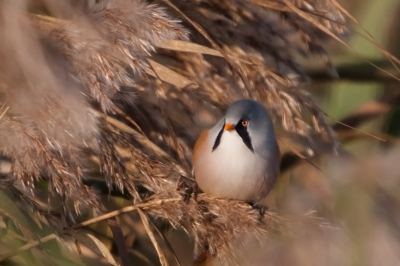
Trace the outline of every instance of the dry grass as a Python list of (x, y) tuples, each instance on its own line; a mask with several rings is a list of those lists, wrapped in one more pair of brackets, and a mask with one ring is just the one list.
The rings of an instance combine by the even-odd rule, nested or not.
[[(334, 1), (220, 1), (161, 1), (151, 4), (141, 1), (119, 0), (82, 2), (50, 0), (17, 2), (5, 0), (0, 2), (0, 76), (1, 109), (0, 136), (2, 162), (1, 166), (0, 193), (9, 203), (0, 203), (0, 212), (8, 238), (0, 240), (8, 245), (7, 252), (0, 251), (0, 261), (9, 264), (30, 262), (41, 265), (50, 257), (54, 264), (86, 264), (87, 251), (80, 257), (76, 255), (82, 249), (67, 242), (71, 236), (111, 264), (129, 265), (128, 253), (143, 259), (145, 253), (156, 255), (162, 265), (179, 264), (180, 256), (163, 235), (165, 225), (185, 230), (195, 244), (194, 260), (226, 265), (263, 262), (266, 255), (273, 265), (308, 264), (297, 257), (310, 242), (317, 248), (325, 238), (329, 242), (327, 249), (336, 248), (348, 240), (344, 230), (331, 215), (321, 212), (318, 219), (304, 210), (291, 214), (293, 200), (288, 200), (287, 215), (269, 210), (262, 216), (245, 203), (217, 199), (209, 195), (197, 194), (190, 173), (191, 150), (200, 131), (216, 121), (230, 103), (241, 98), (253, 98), (263, 103), (275, 119), (278, 131), (282, 131), (299, 145), (299, 154), (308, 159), (341, 151), (335, 133), (325, 120), (325, 115), (305, 89), (309, 80), (302, 63), (308, 60), (322, 59), (327, 72), (335, 78), (336, 72), (327, 52), (330, 34), (345, 40), (347, 30), (342, 12)], [(148, 235), (156, 250), (138, 252), (129, 241), (129, 234), (140, 235), (140, 229)], [(265, 242), (268, 238), (266, 250), (248, 258), (238, 251), (252, 247), (253, 237)], [(84, 227), (99, 224), (106, 219), (112, 235), (93, 228), (85, 235)], [(348, 265), (340, 260), (319, 260), (317, 255), (311, 255), (317, 265)], [(45, 243), (55, 238), (60, 237), (60, 250), (34, 240), (43, 239)], [(65, 244), (74, 255), (72, 259), (65, 255)], [(291, 256), (284, 260), (284, 250), (290, 250)], [(142, 249), (152, 250), (143, 239)], [(332, 230), (341, 231), (339, 236), (332, 235)], [(141, 220), (133, 213), (139, 209)], [(323, 206), (328, 213), (331, 206)]]

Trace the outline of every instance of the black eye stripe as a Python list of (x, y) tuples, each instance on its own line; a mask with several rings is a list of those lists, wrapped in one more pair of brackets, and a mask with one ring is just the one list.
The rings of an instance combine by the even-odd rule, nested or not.
[[(239, 135), (242, 139), (245, 145), (254, 153), (254, 150), (252, 146), (251, 139), (249, 135), (246, 127), (242, 125), (243, 120), (240, 120), (238, 124), (235, 127), (235, 129)], [(224, 131), (225, 123), (224, 123), (215, 140), (214, 144), (212, 148), (212, 152), (218, 147), (221, 141), (221, 138)]]
[(212, 148), (212, 152), (213, 151), (219, 146), (223, 132), (224, 131), (225, 123), (224, 123), (221, 130), (219, 132)]
[(243, 120), (240, 120), (238, 124), (235, 127), (235, 129), (239, 135), (242, 139), (245, 145), (254, 153), (254, 150), (252, 146), (251, 139), (249, 135), (246, 127), (242, 125)]

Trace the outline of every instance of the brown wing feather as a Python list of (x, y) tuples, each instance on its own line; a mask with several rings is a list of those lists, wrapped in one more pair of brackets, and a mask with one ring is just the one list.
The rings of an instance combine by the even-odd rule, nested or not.
[(202, 132), (195, 145), (193, 152), (192, 162), (193, 164), (194, 165), (199, 155), (199, 151), (201, 146), (205, 144), (205, 143), (208, 138), (208, 136), (209, 130), (205, 130), (207, 131)]

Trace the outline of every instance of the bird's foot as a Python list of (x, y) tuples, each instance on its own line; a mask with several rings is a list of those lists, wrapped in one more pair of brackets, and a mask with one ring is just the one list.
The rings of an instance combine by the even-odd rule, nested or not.
[(197, 186), (196, 184), (192, 186), (184, 189), (183, 200), (185, 203), (189, 203), (189, 202), (193, 194), (193, 198), (196, 202), (197, 200)]
[(182, 196), (185, 203), (189, 203), (189, 202), (193, 194), (193, 198), (196, 202), (197, 200), (198, 188), (197, 184), (193, 179), (193, 182), (188, 182), (187, 178), (184, 182), (182, 179), (178, 187), (182, 188), (183, 190)]
[(261, 204), (255, 203), (257, 204), (251, 203), (253, 202), (248, 202), (248, 204), (253, 208), (251, 209), (258, 210), (259, 214), (258, 220), (261, 222), (264, 220), (266, 211), (268, 210), (268, 207)]

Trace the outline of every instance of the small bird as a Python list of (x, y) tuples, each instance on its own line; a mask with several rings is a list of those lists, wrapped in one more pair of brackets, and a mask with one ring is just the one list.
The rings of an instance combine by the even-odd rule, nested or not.
[(198, 185), (203, 192), (211, 194), (220, 198), (241, 200), (255, 204), (265, 198), (273, 186), (279, 174), (279, 168), (280, 154), (275, 135), (273, 124), (268, 113), (261, 104), (252, 100), (240, 100), (230, 105), (225, 115), (213, 128), (202, 133), (195, 145), (192, 162), (195, 179)]

